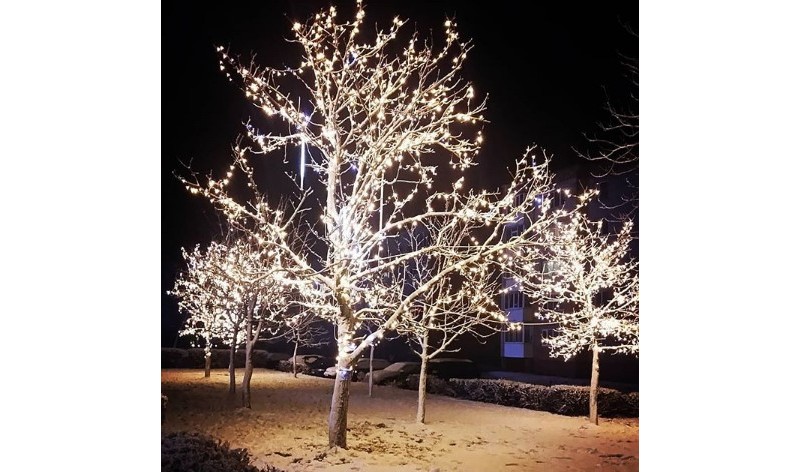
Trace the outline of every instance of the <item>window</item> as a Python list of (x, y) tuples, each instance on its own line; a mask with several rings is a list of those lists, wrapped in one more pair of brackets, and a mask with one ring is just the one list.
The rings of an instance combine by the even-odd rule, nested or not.
[(521, 343), (523, 342), (530, 343), (532, 338), (531, 334), (533, 327), (531, 326), (522, 326), (521, 329), (516, 330), (512, 329), (507, 329), (503, 332), (504, 334), (504, 341), (512, 343)]
[(520, 225), (514, 225), (508, 227), (508, 238), (509, 240), (515, 237), (519, 237), (521, 233), (521, 229)]
[(519, 308), (523, 307), (524, 301), (524, 295), (521, 291), (514, 290), (503, 294), (501, 304), (502, 309)]
[(557, 328), (545, 328), (541, 330), (541, 338), (542, 340), (546, 339), (550, 339), (556, 337), (558, 333), (557, 332)]
[(551, 280), (555, 278), (560, 268), (558, 261), (545, 261), (542, 265), (542, 275), (543, 279), (547, 280)]
[(517, 206), (521, 206), (524, 200), (524, 194), (521, 192), (519, 192), (515, 194), (514, 199), (514, 205)]
[(551, 209), (561, 209), (564, 204), (564, 195), (561, 189), (557, 189), (551, 193)]
[(509, 330), (507, 329), (504, 333), (504, 338), (505, 342), (518, 343), (523, 342), (523, 330), (512, 330), (514, 329)]

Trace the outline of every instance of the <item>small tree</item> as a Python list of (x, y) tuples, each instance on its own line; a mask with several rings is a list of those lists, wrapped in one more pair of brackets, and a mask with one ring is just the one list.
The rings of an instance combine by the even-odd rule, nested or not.
[(245, 234), (230, 238), (224, 249), (224, 257), (215, 268), (217, 277), (232, 286), (234, 302), (238, 304), (237, 309), (243, 316), (243, 329), (245, 352), (245, 369), (242, 385), (242, 405), (247, 408), (251, 408), (251, 397), (250, 384), (253, 372), (252, 351), (263, 332), (270, 331), (274, 336), (283, 325), (292, 292), (288, 279), (283, 275), (287, 269), (287, 264), (282, 259), (280, 252), (273, 250), (271, 243)]
[(523, 284), (539, 303), (539, 313), (542, 318), (559, 324), (554, 334), (542, 341), (551, 349), (552, 356), (567, 359), (586, 349), (592, 351), (592, 366), (590, 386), (590, 421), (598, 424), (597, 392), (599, 381), (599, 357), (601, 352), (639, 354), (639, 287), (638, 262), (630, 257), (632, 222), (626, 222), (618, 235), (604, 234), (601, 221), (596, 223), (589, 220), (583, 212), (577, 212), (548, 236), (549, 247), (542, 271), (518, 274)]
[[(499, 284), (490, 258), (462, 272), (455, 272), (434, 282), (423, 296), (416, 298), (408, 314), (400, 319), (396, 332), (408, 337), (413, 351), (420, 357), (421, 365), (418, 387), (418, 406), (416, 420), (420, 424), (425, 422), (428, 361), (443, 353), (458, 351), (453, 346), (454, 341), (465, 335), (485, 338), (507, 321), (506, 314), (494, 303), (499, 290)], [(407, 291), (413, 291), (435, 277), (443, 268), (453, 264), (452, 258), (457, 253), (443, 252), (414, 261), (404, 266), (398, 273), (396, 285), (405, 286)], [(468, 225), (453, 225), (435, 234), (422, 236), (409, 232), (409, 242), (414, 249), (432, 244), (444, 247), (457, 247), (477, 242), (467, 229)]]
[(217, 321), (219, 336), (223, 344), (229, 346), (229, 394), (234, 395), (236, 390), (235, 358), (237, 347), (245, 342), (243, 327), (245, 320), (245, 313), (242, 303), (241, 287), (236, 285), (230, 278), (222, 276), (228, 264), (231, 237), (229, 233), (224, 242), (212, 242), (207, 249), (208, 262), (207, 267), (214, 284), (218, 288), (216, 301), (220, 306)]
[[(198, 244), (190, 254), (182, 247), (183, 258), (186, 262), (186, 269), (179, 274), (176, 280), (174, 290), (167, 292), (179, 298), (179, 310), (188, 315), (185, 328), (178, 334), (193, 336), (203, 340), (205, 367), (205, 377), (210, 377), (212, 348), (215, 339), (225, 340), (235, 346), (238, 341), (237, 336), (238, 320), (228, 314), (234, 311), (232, 286), (217, 276), (217, 266), (222, 253), (218, 243), (212, 242), (204, 253)], [(234, 377), (231, 382), (231, 386), (236, 382)]]
[(192, 336), (203, 340), (204, 351), (204, 374), (206, 378), (210, 377), (212, 340), (215, 335), (214, 328), (218, 326), (218, 318), (220, 314), (217, 295), (214, 293), (213, 278), (207, 270), (207, 260), (197, 244), (191, 254), (181, 247), (183, 258), (186, 264), (186, 269), (178, 273), (173, 290), (166, 292), (179, 298), (178, 305), (179, 311), (187, 315), (185, 328), (178, 333), (182, 336)]
[(297, 375), (296, 362), (296, 358), (299, 346), (312, 347), (322, 346), (330, 342), (326, 337), (328, 333), (320, 324), (319, 320), (312, 312), (304, 311), (300, 313), (290, 317), (285, 321), (287, 328), (285, 336), (288, 340), (294, 344), (292, 360), (292, 371), (295, 378)]

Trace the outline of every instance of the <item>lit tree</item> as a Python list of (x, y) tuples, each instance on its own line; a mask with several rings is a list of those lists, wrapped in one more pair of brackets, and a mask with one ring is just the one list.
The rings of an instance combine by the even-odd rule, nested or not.
[(285, 275), (292, 265), (282, 259), (282, 253), (274, 249), (274, 245), (261, 238), (269, 232), (261, 232), (257, 235), (247, 234), (240, 237), (230, 238), (220, 264), (215, 267), (217, 277), (231, 285), (233, 292), (233, 300), (238, 304), (237, 309), (242, 314), (245, 354), (245, 369), (242, 384), (242, 405), (247, 408), (251, 408), (251, 396), (250, 383), (253, 371), (252, 354), (255, 345), (263, 333), (269, 333), (274, 337), (281, 337), (278, 333), (283, 326), (291, 300), (293, 289), (291, 284)]
[[(604, 234), (601, 222), (592, 222), (581, 212), (576, 212), (559, 226), (558, 230), (547, 234), (545, 238), (549, 243), (547, 258), (540, 271), (522, 272), (518, 274), (523, 285), (538, 302), (540, 318), (559, 324), (554, 334), (542, 341), (550, 348), (552, 356), (567, 359), (588, 348), (592, 353), (592, 368), (590, 386), (590, 421), (598, 424), (597, 393), (599, 381), (599, 356), (601, 352), (639, 354), (639, 286), (638, 261), (631, 258), (630, 250), (632, 223), (627, 221), (618, 235)], [(535, 262), (528, 258), (527, 266), (531, 267)]]
[[(233, 309), (231, 285), (216, 276), (216, 260), (220, 254), (218, 243), (212, 242), (204, 253), (198, 244), (190, 254), (182, 247), (183, 258), (186, 262), (186, 269), (178, 275), (173, 291), (167, 292), (179, 298), (179, 310), (188, 315), (185, 328), (178, 334), (192, 336), (202, 339), (205, 353), (205, 377), (210, 377), (211, 354), (215, 339), (224, 339), (230, 341), (232, 345), (236, 345), (238, 322), (227, 314)], [(231, 363), (234, 355), (231, 354)]]
[(205, 260), (198, 244), (190, 255), (185, 249), (181, 249), (187, 268), (178, 274), (173, 290), (166, 292), (179, 298), (178, 306), (180, 312), (187, 315), (186, 326), (178, 335), (194, 336), (203, 340), (205, 364), (203, 373), (206, 378), (210, 377), (212, 339), (215, 335), (214, 331), (219, 314), (218, 299), (211, 288), (212, 280), (205, 270)]
[(220, 275), (227, 263), (231, 235), (227, 235), (225, 242), (211, 242), (206, 253), (208, 261), (206, 268), (208, 275), (213, 281), (214, 286), (217, 287), (215, 299), (221, 305), (221, 309), (218, 313), (217, 324), (219, 328), (219, 336), (223, 343), (229, 346), (229, 393), (234, 394), (236, 390), (235, 357), (237, 347), (244, 342), (244, 336), (243, 325), (245, 320), (241, 300), (241, 290), (227, 278)]
[[(359, 0), (354, 19), (337, 23), (335, 6), (321, 12), (306, 23), (294, 23), (295, 43), (303, 50), (297, 67), (277, 68), (248, 67), (219, 47), (221, 69), (241, 86), (246, 96), (268, 117), (272, 131), (266, 133), (247, 125), (248, 145), (235, 145), (234, 161), (225, 177), (202, 181), (196, 177), (182, 179), (190, 191), (205, 196), (224, 213), (233, 226), (246, 231), (264, 246), (281, 253), (284, 263), (291, 263), (286, 276), (318, 316), (335, 323), (338, 349), (336, 377), (329, 420), (329, 446), (346, 447), (347, 412), (352, 368), (361, 353), (410, 314), (414, 304), (444, 279), (508, 258), (507, 251), (553, 223), (558, 214), (545, 215), (526, 227), (518, 239), (503, 241), (501, 228), (529, 212), (535, 195), (549, 191), (552, 180), (546, 160), (535, 165), (531, 151), (518, 161), (507, 192), (465, 191), (463, 172), (470, 167), (484, 137), (472, 127), (483, 120), (485, 100), (477, 100), (473, 86), (458, 76), (471, 45), (460, 40), (453, 21), (447, 20), (440, 51), (431, 41), (421, 42), (415, 32), (406, 41), (398, 38), (405, 21), (396, 17), (387, 30), (378, 30), (370, 40), (360, 37), (365, 12)], [(309, 146), (313, 151), (308, 167), (317, 174), (321, 188), (319, 219), (303, 205), (312, 192), (306, 188), (297, 199), (277, 209), (257, 198), (242, 203), (229, 188), (239, 170), (246, 175), (249, 188), (257, 193), (250, 154), (266, 154), (298, 145)], [(386, 245), (414, 226), (423, 228), (431, 234), (466, 226), (461, 244), (454, 246), (431, 245), (396, 254), (385, 254)], [(421, 258), (443, 253), (450, 255), (435, 274), (407, 294), (386, 283), (397, 267)], [(370, 334), (363, 334), (364, 322), (376, 327)], [(305, 100), (292, 94), (299, 91), (307, 95)]]
[[(418, 387), (418, 406), (416, 420), (422, 424), (425, 420), (428, 361), (443, 353), (458, 351), (452, 345), (453, 341), (466, 334), (478, 337), (486, 337), (502, 326), (507, 320), (505, 313), (496, 305), (495, 300), (500, 289), (493, 265), (488, 258), (482, 263), (475, 264), (462, 271), (451, 272), (434, 283), (421, 295), (414, 299), (408, 314), (402, 317), (396, 329), (398, 333), (408, 336), (413, 351), (420, 357), (421, 365)], [(396, 274), (395, 286), (402, 287), (407, 291), (413, 291), (435, 277), (443, 268), (454, 265), (461, 256), (458, 252), (440, 251), (432, 255), (423, 257), (405, 264)], [(428, 245), (450, 248), (477, 243), (469, 224), (463, 222), (430, 235), (409, 232), (408, 241), (413, 251)]]

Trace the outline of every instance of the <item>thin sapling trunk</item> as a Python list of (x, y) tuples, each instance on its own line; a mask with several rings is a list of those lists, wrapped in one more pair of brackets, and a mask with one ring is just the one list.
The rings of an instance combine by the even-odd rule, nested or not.
[(589, 399), (589, 420), (596, 425), (599, 424), (597, 399), (599, 380), (599, 348), (597, 344), (594, 344), (592, 348), (592, 368), (590, 384)]

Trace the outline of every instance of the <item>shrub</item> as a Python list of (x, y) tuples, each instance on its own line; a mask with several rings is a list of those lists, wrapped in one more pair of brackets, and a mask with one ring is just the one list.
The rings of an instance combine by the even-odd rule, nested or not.
[[(293, 372), (292, 362), (289, 360), (282, 360), (277, 362), (277, 370), (290, 373)], [(307, 374), (309, 370), (308, 365), (302, 362), (298, 362), (296, 368), (298, 373), (302, 373)]]
[(162, 348), (161, 353), (161, 368), (180, 368), (185, 364), (185, 360), (183, 360), (187, 357), (187, 353), (185, 349), (170, 348)]
[[(426, 392), (440, 395), (451, 396), (455, 396), (455, 392), (446, 380), (433, 376), (427, 376), (426, 388)], [(401, 380), (393, 384), (403, 389), (418, 390), (419, 380), (419, 374), (412, 374)]]
[(263, 350), (258, 350), (254, 349), (252, 353), (252, 359), (254, 368), (263, 368), (276, 369), (278, 361), (273, 359), (270, 352)]
[(250, 453), (245, 449), (231, 449), (227, 443), (206, 435), (198, 433), (179, 432), (162, 435), (161, 446), (161, 472), (182, 472), (186, 471), (209, 472), (283, 472), (276, 468), (268, 465), (266, 469), (260, 469), (250, 464)]
[[(431, 393), (442, 394), (464, 399), (549, 412), (572, 416), (588, 415), (589, 405), (589, 387), (560, 385), (548, 386), (536, 385), (504, 380), (490, 379), (452, 379), (447, 382), (448, 388), (438, 391), (436, 383), (432, 385)], [(598, 388), (598, 407), (600, 415), (606, 417), (638, 417), (638, 392), (626, 393), (606, 388)]]
[[(561, 385), (546, 386), (496, 379), (456, 379), (444, 380), (430, 375), (425, 389), (429, 393), (475, 401), (548, 412), (571, 416), (581, 416), (588, 415), (589, 406), (589, 387)], [(626, 393), (606, 388), (598, 388), (598, 407), (600, 415), (604, 417), (638, 417), (638, 392)], [(398, 387), (414, 390), (418, 389), (419, 375), (412, 375), (393, 384)]]
[[(203, 369), (205, 365), (205, 352), (203, 348), (178, 349), (174, 348), (162, 348), (162, 368), (174, 368)], [(253, 350), (252, 355), (254, 368), (277, 368), (278, 362), (275, 358), (281, 355), (274, 355), (264, 350)], [(211, 349), (212, 354), (211, 359), (211, 368), (218, 369), (223, 369), (228, 368), (230, 357), (230, 349), (218, 348)], [(237, 349), (234, 359), (234, 364), (236, 368), (243, 368), (245, 364), (245, 354), (244, 349)]]
[[(204, 368), (205, 362), (205, 352), (203, 348), (190, 348), (186, 350), (187, 354), (183, 368)], [(215, 354), (212, 349), (212, 369), (214, 366), (214, 360)]]

